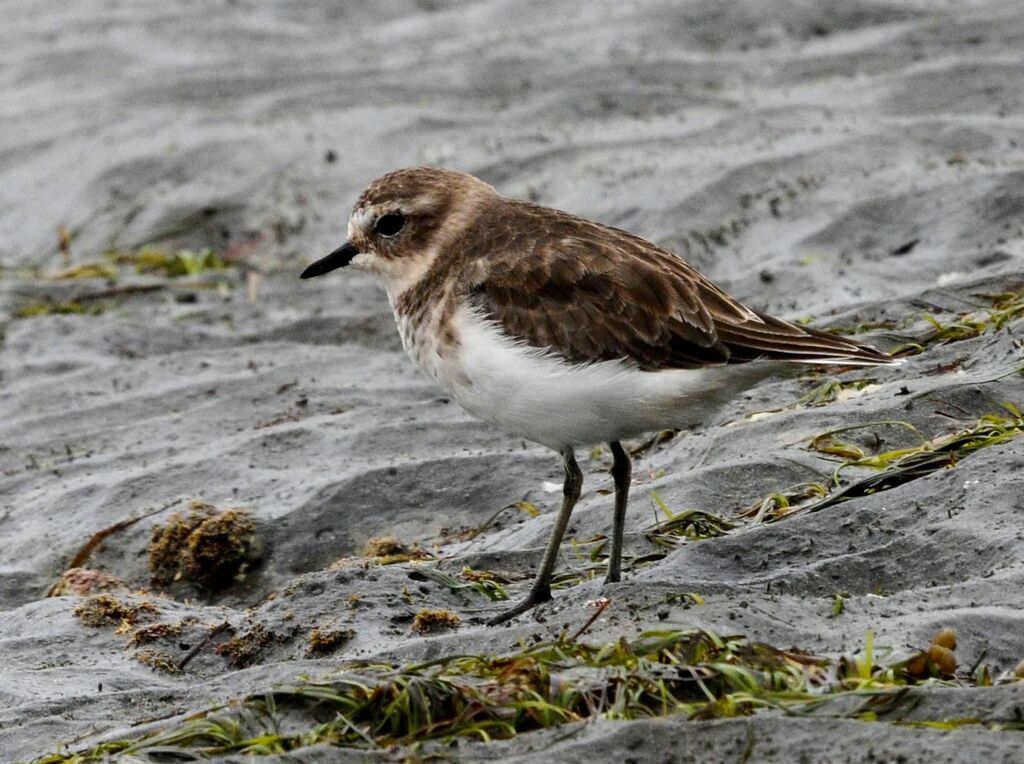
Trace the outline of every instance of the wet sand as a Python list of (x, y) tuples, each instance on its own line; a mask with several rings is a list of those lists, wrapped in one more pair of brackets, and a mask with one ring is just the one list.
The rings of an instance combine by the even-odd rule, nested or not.
[[(368, 180), (395, 167), (428, 162), (473, 172), (503, 191), (632, 230), (679, 253), (755, 307), (825, 327), (877, 326), (862, 336), (888, 350), (928, 334), (927, 314), (946, 322), (1024, 284), (1024, 18), (1017, 2), (845, 2), (614, 3), (388, 2), (329, 11), (293, 2), (4, 4), (0, 116), (0, 656), (0, 761), (14, 761), (136, 733), (139, 725), (331, 669), (346, 659), (424, 660), (457, 653), (498, 652), (584, 624), (600, 595), (613, 601), (587, 634), (596, 643), (655, 629), (705, 628), (834, 657), (858, 649), (867, 634), (904, 655), (945, 626), (957, 630), (962, 667), (982, 660), (998, 674), (1024, 658), (1021, 532), (1024, 439), (984, 449), (955, 466), (873, 495), (771, 524), (744, 524), (722, 537), (682, 544), (608, 588), (597, 578), (557, 591), (554, 602), (504, 628), (479, 625), (502, 604), (422, 578), (420, 566), (532, 572), (554, 518), (561, 472), (555, 455), (470, 418), (417, 373), (401, 350), (385, 298), (366, 277), (348, 272), (300, 283), (301, 267), (341, 243), (351, 202)], [(826, 481), (838, 462), (807, 446), (818, 434), (848, 425), (901, 419), (934, 438), (1023, 401), (1020, 322), (927, 350), (898, 367), (765, 382), (707, 426), (651, 449), (636, 461), (627, 553), (657, 551), (644, 533), (658, 517), (652, 491), (675, 511), (696, 508), (728, 517), (792, 485)], [(731, 760), (808, 761), (1018, 761), (1024, 754), (1022, 733), (975, 725), (951, 731), (857, 720), (850, 718), (789, 718), (775, 713), (698, 724), (677, 718), (586, 724), (569, 739), (547, 730), (492, 744), (462, 743), (462, 760)], [(153, 646), (178, 661), (216, 624), (274, 634), (243, 668), (204, 648), (176, 675), (154, 669), (112, 628), (88, 628), (75, 613), (82, 596), (44, 596), (94, 534), (151, 510), (155, 513), (106, 537), (81, 565), (120, 578), (184, 628)], [(180, 581), (154, 586), (145, 556), (153, 529), (196, 500), (248, 510), (261, 540), (261, 562), (230, 587), (212, 593)], [(119, 280), (51, 278), (66, 265), (58, 246), (58, 226), (70, 229), (72, 266), (146, 246), (220, 251), (231, 267), (177, 278), (120, 267)], [(1024, 689), (1011, 685), (920, 690), (925, 717), (1012, 721)], [(611, 511), (608, 451), (580, 455), (586, 483), (568, 535), (582, 542), (607, 532)], [(384, 535), (438, 550), (440, 562), (330, 566)], [(880, 425), (849, 436), (869, 453), (915, 444), (907, 428)], [(790, 405), (829, 378), (874, 382), (823, 406)], [(306, 657), (310, 629), (351, 628), (355, 635), (327, 658)], [(419, 636), (409, 626), (423, 607), (459, 613), (459, 629)], [(451, 538), (523, 500), (542, 513), (507, 510), (472, 540)], [(78, 306), (78, 314), (24, 316), (38, 304)], [(666, 593), (699, 592), (701, 606), (664, 605)], [(578, 570), (585, 562), (566, 545), (561, 568)], [(281, 761), (337, 760), (324, 751)]]

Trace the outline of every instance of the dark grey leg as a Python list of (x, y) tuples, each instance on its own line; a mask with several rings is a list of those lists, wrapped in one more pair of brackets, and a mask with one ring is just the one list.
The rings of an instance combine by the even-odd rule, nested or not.
[(619, 442), (610, 442), (610, 446), (614, 459), (611, 471), (615, 486), (615, 500), (612, 531), (612, 539), (606, 579), (606, 583), (612, 583), (621, 581), (621, 561), (623, 542), (624, 525), (628, 500), (628, 495), (631, 479), (631, 462), (628, 455)]
[(556, 562), (562, 540), (574, 507), (581, 494), (583, 477), (575, 459), (573, 449), (567, 446), (562, 452), (565, 476), (562, 505), (546, 549), (538, 574), (530, 591), (525, 599), (509, 610), (489, 620), (488, 625), (499, 624), (525, 612), (536, 605), (551, 599), (550, 581)]

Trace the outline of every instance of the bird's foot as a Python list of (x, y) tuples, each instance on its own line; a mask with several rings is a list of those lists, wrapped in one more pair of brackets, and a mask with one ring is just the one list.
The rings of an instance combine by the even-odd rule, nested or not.
[(605, 579), (605, 584), (618, 583), (621, 581), (621, 571), (609, 569)]
[(526, 598), (510, 609), (488, 620), (486, 624), (491, 626), (503, 623), (530, 610), (536, 606), (552, 599), (550, 589), (547, 588), (543, 590), (533, 590), (528, 594)]

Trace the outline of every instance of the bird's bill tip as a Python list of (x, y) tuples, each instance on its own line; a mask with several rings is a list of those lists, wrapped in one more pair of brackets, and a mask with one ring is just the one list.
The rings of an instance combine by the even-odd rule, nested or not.
[(339, 268), (347, 266), (355, 256), (359, 254), (358, 250), (351, 242), (347, 242), (326, 256), (308, 266), (301, 274), (299, 278), (308, 279), (323, 275)]

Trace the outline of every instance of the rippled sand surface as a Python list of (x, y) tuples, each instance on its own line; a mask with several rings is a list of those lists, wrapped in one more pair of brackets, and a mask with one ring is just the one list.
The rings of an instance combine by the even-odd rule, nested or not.
[[(602, 642), (652, 629), (700, 627), (834, 656), (858, 649), (866, 634), (906, 655), (944, 626), (957, 630), (961, 666), (983, 661), (998, 675), (1024, 658), (1023, 438), (981, 450), (954, 466), (876, 494), (770, 524), (745, 524), (720, 538), (682, 544), (608, 588), (595, 579), (557, 591), (554, 602), (504, 628), (474, 623), (501, 605), (416, 575), (418, 564), (329, 566), (384, 535), (438, 549), (441, 567), (532, 571), (552, 522), (561, 474), (554, 455), (471, 419), (421, 377), (402, 353), (383, 294), (358, 273), (298, 282), (301, 266), (341, 243), (351, 201), (370, 178), (402, 165), (435, 163), (473, 172), (504, 191), (629, 229), (675, 250), (753, 306), (827, 327), (874, 327), (865, 336), (887, 349), (928, 335), (927, 314), (946, 324), (1024, 285), (1024, 15), (1018, 2), (543, 2), (217, 3), (81, 1), (2, 4), (0, 90), (0, 672), (0, 759), (14, 761), (128, 734), (141, 725), (325, 670), (347, 658), (427, 659), (455, 653), (499, 652), (582, 625), (600, 595), (613, 601), (587, 635)], [(644, 533), (658, 517), (652, 491), (674, 511), (697, 508), (729, 517), (795, 484), (827, 481), (838, 462), (807, 446), (819, 434), (839, 427), (900, 419), (933, 438), (1024, 402), (1020, 368), (1023, 324), (1011, 320), (974, 338), (928, 348), (899, 367), (765, 382), (704, 429), (679, 435), (636, 460), (627, 553), (656, 551)], [(855, 708), (844, 718), (788, 718), (777, 713), (701, 724), (672, 719), (587, 724), (570, 737), (541, 731), (489, 746), (464, 743), (463, 759), (750, 761), (1021, 761), (1023, 734), (971, 723), (954, 731), (856, 720)], [(88, 628), (73, 614), (81, 596), (44, 596), (94, 534), (155, 509), (153, 515), (109, 533), (79, 564), (153, 593), (164, 621), (185, 623), (180, 635), (155, 646), (178, 661), (217, 623), (274, 635), (243, 670), (206, 648), (178, 675), (153, 670), (114, 628)], [(152, 586), (145, 553), (154, 527), (194, 499), (249, 511), (262, 542), (262, 563), (230, 588), (213, 594), (181, 582)], [(58, 248), (58, 227), (71, 231), (70, 264), (102, 262), (105, 250), (133, 253), (145, 245), (222, 252), (231, 268), (176, 278), (121, 267), (120, 280), (53, 278), (67, 264)], [(886, 721), (950, 718), (1019, 723), (1024, 688), (933, 688)], [(587, 484), (569, 532), (581, 545), (609, 529), (608, 453), (581, 454)], [(909, 428), (878, 423), (846, 437), (869, 454), (917, 443)], [(872, 378), (871, 385), (822, 406), (791, 405), (824, 380)], [(354, 629), (356, 635), (328, 658), (306, 658), (308, 631), (327, 625)], [(460, 628), (436, 637), (412, 634), (413, 613), (427, 606), (461, 614)], [(28, 316), (32, 306), (73, 304), (82, 312)], [(701, 606), (666, 605), (666, 594), (697, 591)], [(587, 557), (566, 544), (562, 569), (580, 569)], [(538, 517), (515, 509), (498, 511), (522, 500), (542, 509)], [(484, 533), (459, 542), (452, 533), (488, 524)]]

